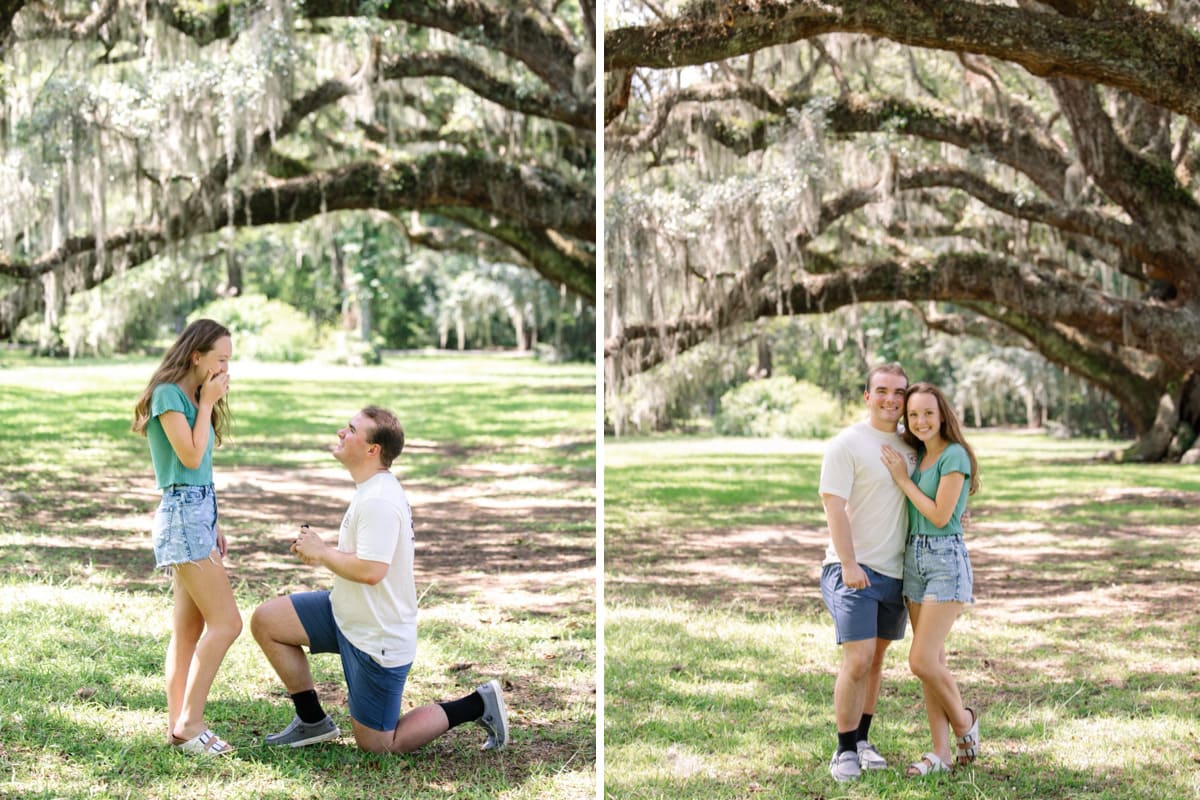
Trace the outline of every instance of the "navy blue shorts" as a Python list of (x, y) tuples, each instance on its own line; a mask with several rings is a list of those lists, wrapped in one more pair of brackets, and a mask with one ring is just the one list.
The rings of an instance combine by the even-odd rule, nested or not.
[(906, 632), (907, 612), (902, 595), (902, 580), (887, 576), (863, 565), (871, 585), (863, 589), (852, 589), (843, 584), (841, 564), (828, 564), (823, 567), (821, 585), (823, 599), (834, 620), (837, 644), (876, 638), (895, 640), (903, 639)]
[(411, 663), (393, 668), (381, 666), (370, 656), (354, 647), (344, 636), (336, 624), (328, 590), (293, 594), (290, 599), (308, 637), (310, 653), (336, 653), (340, 655), (348, 690), (351, 717), (368, 728), (380, 731), (392, 731), (396, 729), (400, 716), (402, 695)]

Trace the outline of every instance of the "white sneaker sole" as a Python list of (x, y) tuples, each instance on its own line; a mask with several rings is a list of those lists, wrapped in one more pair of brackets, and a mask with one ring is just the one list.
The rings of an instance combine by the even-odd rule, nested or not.
[(340, 730), (335, 727), (334, 729), (325, 733), (305, 739), (288, 743), (287, 746), (294, 748), (301, 747), (326, 741), (340, 736)]

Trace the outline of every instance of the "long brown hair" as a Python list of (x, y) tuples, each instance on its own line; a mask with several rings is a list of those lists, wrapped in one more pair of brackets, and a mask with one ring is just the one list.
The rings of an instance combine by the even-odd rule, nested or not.
[(949, 405), (943, 393), (933, 383), (919, 382), (908, 387), (906, 391), (903, 416), (905, 427), (902, 437), (904, 441), (915, 449), (920, 449), (924, 445), (912, 432), (908, 426), (907, 410), (908, 400), (914, 394), (929, 394), (935, 398), (941, 420), (939, 433), (942, 438), (951, 443), (956, 443), (963, 447), (969, 458), (971, 472), (969, 494), (974, 495), (980, 487), (978, 463), (972, 449), (963, 436), (958, 418)]
[[(150, 419), (152, 393), (157, 386), (164, 383), (176, 383), (185, 378), (192, 368), (191, 357), (193, 353), (205, 354), (211, 351), (219, 339), (232, 336), (230, 331), (224, 326), (210, 319), (199, 319), (188, 325), (164, 356), (161, 363), (136, 403), (134, 411), (134, 419), (131, 430), (144, 436)], [(213, 407), (211, 422), (217, 445), (221, 443), (223, 434), (230, 425), (230, 414), (226, 398), (222, 397)], [(198, 403), (200, 391), (199, 387), (193, 400)]]

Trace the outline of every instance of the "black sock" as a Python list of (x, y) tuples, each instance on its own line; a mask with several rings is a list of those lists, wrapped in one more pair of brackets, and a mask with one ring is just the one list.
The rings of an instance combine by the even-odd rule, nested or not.
[(856, 742), (857, 738), (857, 730), (852, 730), (847, 732), (838, 731), (838, 753), (845, 752), (857, 752)]
[(857, 730), (857, 741), (867, 741), (869, 738), (869, 732), (873, 714), (864, 713), (861, 718), (860, 724)]
[(481, 696), (477, 691), (457, 700), (439, 703), (448, 718), (450, 728), (479, 719), (484, 713), (484, 704)]
[(303, 723), (315, 723), (325, 718), (326, 713), (321, 706), (315, 690), (308, 690), (291, 695), (297, 715)]

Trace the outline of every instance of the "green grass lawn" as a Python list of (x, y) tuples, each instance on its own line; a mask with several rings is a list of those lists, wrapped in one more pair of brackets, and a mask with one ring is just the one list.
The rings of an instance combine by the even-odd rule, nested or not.
[(840, 657), (819, 592), (819, 566), (827, 539), (817, 488), (823, 442), (640, 437), (605, 441), (605, 794), (613, 798), (1107, 798), (1121, 800), (1200, 797), (1200, 625), (1195, 621), (1200, 585), (1200, 470), (1176, 465), (1112, 465), (1091, 460), (1112, 443), (1052, 440), (1035, 434), (991, 432), (970, 436), (980, 460), (983, 490), (973, 498), (966, 536), (976, 573), (976, 607), (959, 621), (948, 643), (949, 662), (967, 702), (982, 709), (982, 757), (975, 766), (923, 780), (906, 779), (902, 767), (929, 748), (919, 683), (907, 669), (908, 640), (891, 647), (872, 738), (892, 766), (853, 785), (836, 785), (825, 770), (835, 745), (831, 692)]
[(332, 538), (354, 487), (329, 452), (339, 428), (362, 406), (373, 402), (395, 410), (406, 428), (407, 447), (393, 467), (412, 499), (417, 537), (417, 585), (421, 600), (420, 643), (405, 695), (404, 708), (459, 696), (494, 676), (503, 679), (513, 740), (503, 753), (478, 751), (485, 737), (475, 725), (458, 729), (411, 756), (373, 756), (354, 747), (337, 657), (316, 656), (313, 669), (325, 704), (346, 735), (325, 745), (284, 752), (260, 747), (261, 736), (285, 726), (293, 713), (282, 687), (246, 629), (226, 658), (209, 701), (206, 721), (239, 749), (230, 759), (199, 761), (166, 747), (163, 660), (170, 631), (170, 582), (154, 572), (148, 532), (157, 498), (145, 440), (128, 432), (133, 402), (157, 363), (142, 359), (67, 364), (0, 353), (0, 642), (0, 796), (28, 798), (376, 798), (592, 798), (595, 792), (595, 391), (592, 365), (551, 365), (509, 356), (396, 356), (373, 368), (233, 363), (231, 391), (233, 434), (213, 453), (223, 529), (230, 541), (228, 564), (245, 621), (258, 603), (285, 592), (328, 586), (328, 574), (300, 565), (286, 551), (290, 532), (303, 520)]

